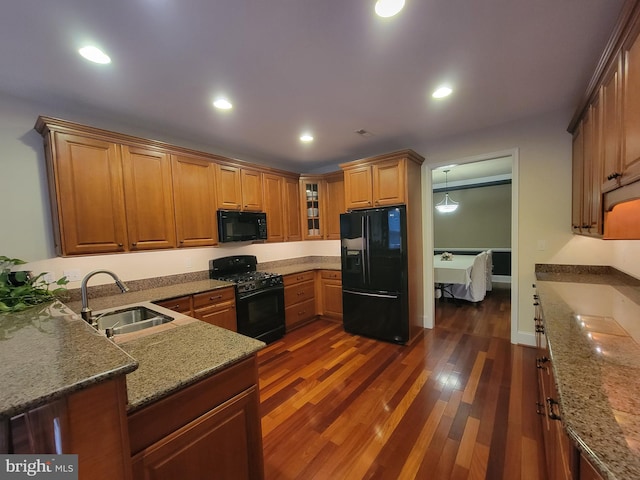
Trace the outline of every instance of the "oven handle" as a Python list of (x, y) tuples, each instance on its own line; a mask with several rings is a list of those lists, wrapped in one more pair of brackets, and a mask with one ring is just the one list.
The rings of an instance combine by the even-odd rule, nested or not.
[(284, 287), (285, 286), (281, 285), (280, 286), (276, 286), (270, 287), (266, 289), (262, 289), (250, 292), (245, 294), (243, 293), (238, 295), (238, 300), (243, 300), (259, 295), (277, 291), (284, 291)]

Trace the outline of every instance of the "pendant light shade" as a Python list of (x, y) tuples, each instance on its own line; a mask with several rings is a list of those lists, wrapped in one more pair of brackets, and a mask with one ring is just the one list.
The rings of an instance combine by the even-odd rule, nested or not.
[(442, 213), (450, 213), (454, 211), (459, 207), (459, 203), (449, 198), (448, 187), (447, 175), (449, 170), (444, 170), (445, 176), (445, 190), (446, 190), (444, 199), (435, 206), (438, 211)]

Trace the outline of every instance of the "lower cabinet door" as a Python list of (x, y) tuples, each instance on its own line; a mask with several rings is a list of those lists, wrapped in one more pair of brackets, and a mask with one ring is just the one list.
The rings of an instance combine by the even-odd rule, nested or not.
[(264, 475), (263, 470), (261, 435), (254, 425), (259, 425), (257, 390), (253, 387), (205, 414), (142, 451), (133, 457), (133, 480), (167, 480), (184, 479), (195, 480), (262, 479)]

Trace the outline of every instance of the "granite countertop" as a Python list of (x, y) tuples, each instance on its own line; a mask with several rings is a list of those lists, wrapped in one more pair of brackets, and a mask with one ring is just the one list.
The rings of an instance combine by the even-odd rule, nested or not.
[(189, 385), (257, 352), (265, 346), (263, 342), (199, 321), (194, 321), (176, 328), (124, 342), (119, 346), (139, 362), (139, 369), (127, 375), (128, 409), (129, 413)]
[(34, 307), (19, 313), (7, 313), (0, 315), (0, 408), (0, 419), (13, 416), (63, 397), (73, 392), (113, 377), (131, 372), (138, 366), (138, 362), (104, 336), (100, 334), (64, 305), (58, 301)]
[(574, 271), (554, 271), (548, 270), (536, 272), (538, 281), (536, 285), (543, 313), (546, 337), (556, 382), (563, 425), (578, 447), (605, 478), (621, 480), (640, 477), (640, 321), (640, 282), (611, 269)]

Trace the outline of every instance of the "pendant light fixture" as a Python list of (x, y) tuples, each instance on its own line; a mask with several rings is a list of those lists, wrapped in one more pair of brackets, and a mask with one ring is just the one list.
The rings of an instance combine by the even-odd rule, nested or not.
[(445, 198), (434, 207), (441, 213), (450, 213), (454, 211), (458, 208), (459, 203), (454, 201), (449, 198), (448, 187), (447, 175), (450, 169), (444, 170), (445, 176)]

